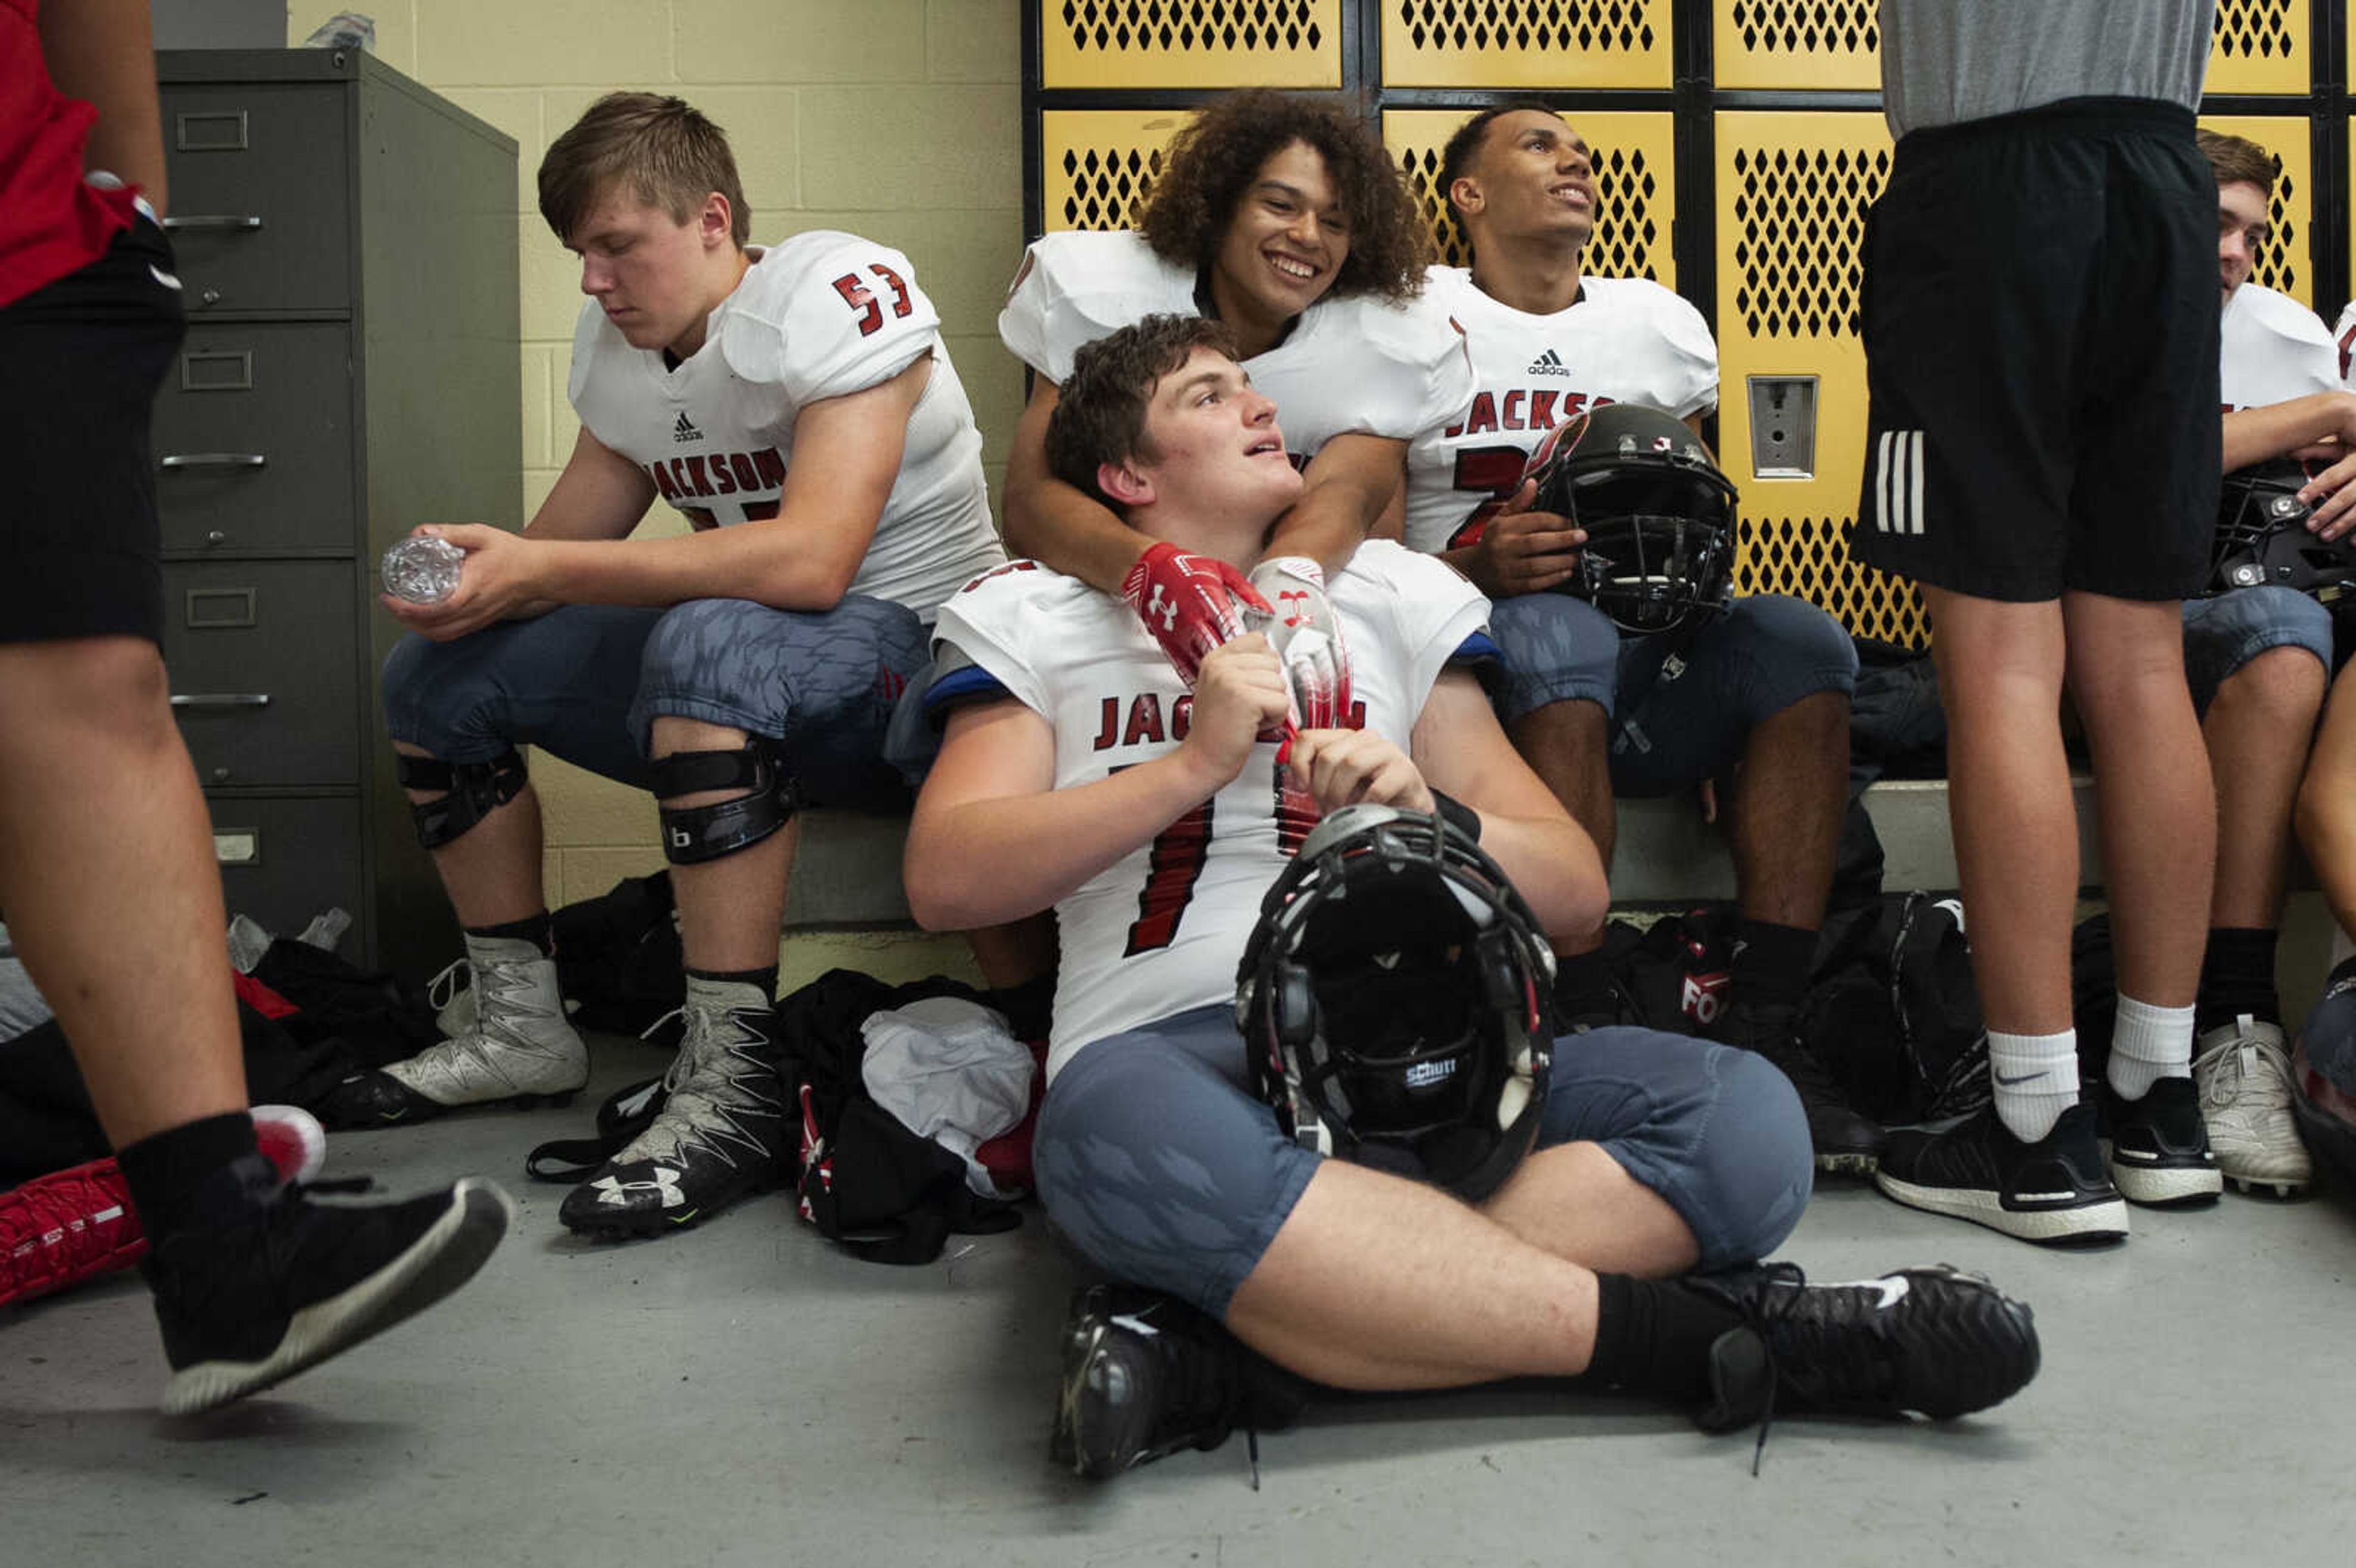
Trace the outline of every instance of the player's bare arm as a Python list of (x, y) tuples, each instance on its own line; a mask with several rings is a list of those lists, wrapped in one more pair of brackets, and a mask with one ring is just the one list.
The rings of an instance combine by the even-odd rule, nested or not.
[(1031, 558), (1118, 597), (1132, 568), (1152, 541), (1134, 531), (1105, 505), (1050, 473), (1045, 453), (1046, 424), (1060, 398), (1058, 385), (1038, 375), (1013, 436), (1003, 492), (1002, 532), (1011, 555)]
[(1411, 736), (1409, 752), (1427, 783), (1482, 814), (1481, 846), (1503, 866), (1530, 904), (1550, 939), (1559, 943), (1590, 939), (1609, 914), (1609, 895), (1605, 872), (1593, 843), (1514, 748), (1497, 721), (1484, 692), (1472, 674), (1460, 668), (1444, 671), (1428, 697)]
[(1045, 718), (1012, 699), (962, 708), (951, 713), (941, 752), (916, 802), (906, 843), (903, 871), (912, 913), (928, 930), (959, 930), (1002, 923), (1049, 908), (1235, 779), (1249, 758), (1258, 729), (1287, 712), (1288, 694), (1280, 665), (1266, 638), (1255, 633), (1212, 650), (1198, 673), (1189, 730), (1183, 743), (1162, 756), (1083, 785), (1054, 789), (1055, 733)]
[(159, 216), (166, 209), (166, 187), (157, 90), (152, 50), (149, 0), (77, 0), (41, 6), (37, 18), (42, 54), (50, 79), (63, 95), (91, 102), (98, 112), (84, 145), (85, 167), (109, 171), (138, 189)]
[(2327, 390), (2261, 407), (2226, 411), (2222, 418), (2223, 467), (2227, 472), (2270, 459), (2290, 457), (2328, 464), (2304, 485), (2300, 496), (2314, 507), (2308, 527), (2325, 539), (2338, 539), (2356, 525), (2356, 393)]
[[(796, 421), (795, 453), (773, 517), (665, 539), (549, 538), (535, 529), (528, 537), (481, 540), (496, 560), (471, 602), (470, 631), (536, 603), (625, 604), (660, 607), (707, 598), (744, 599), (787, 610), (822, 611), (835, 607), (855, 577), (898, 474), (909, 415), (927, 383), (929, 357), (922, 357), (891, 379), (858, 392), (811, 403)], [(455, 542), (472, 549), (477, 536), (442, 529)], [(430, 635), (460, 635), (436, 627)]]
[(620, 539), (626, 538), (642, 520), (658, 494), (653, 483), (637, 464), (602, 443), (584, 428), (578, 432), (574, 451), (550, 493), (525, 528), (522, 536), (534, 540)]
[(468, 552), (455, 592), (438, 603), (420, 604), (388, 594), (379, 600), (400, 622), (433, 640), (446, 641), (502, 619), (528, 619), (557, 608), (562, 602), (552, 597), (519, 597), (518, 572), (527, 570), (531, 552), (512, 548), (525, 541), (623, 539), (641, 521), (656, 493), (651, 481), (629, 460), (612, 451), (584, 428), (564, 470), (519, 538), (507, 530), (477, 524), (426, 524), (412, 531), (443, 538)]
[(1269, 556), (1304, 556), (1317, 560), (1329, 574), (1339, 572), (1404, 493), (1408, 442), (1364, 433), (1348, 433), (1326, 441), (1304, 470), (1302, 496), (1276, 521), (1263, 553)]
[(2226, 411), (2222, 418), (2222, 466), (2228, 472), (2267, 460), (2297, 454), (2321, 443), (2335, 443), (2343, 448), (2356, 448), (2356, 393), (2326, 390), (2272, 404)]

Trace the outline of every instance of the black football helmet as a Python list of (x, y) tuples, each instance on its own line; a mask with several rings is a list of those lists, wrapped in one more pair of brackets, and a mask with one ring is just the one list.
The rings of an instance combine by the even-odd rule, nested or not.
[(2212, 596), (2235, 589), (2267, 584), (2290, 587), (2329, 602), (2356, 584), (2356, 535), (2328, 542), (2306, 531), (2312, 508), (2298, 499), (2297, 492), (2309, 479), (2305, 467), (2296, 460), (2280, 459), (2249, 466), (2223, 475), (2217, 530), (2213, 539), (2209, 592)]
[(1272, 1107), (1287, 1135), (1318, 1151), (1433, 1182), (1472, 1200), (1494, 1191), (1535, 1143), (1550, 1066), (1553, 956), (1534, 916), (1496, 864), (1470, 839), (1433, 816), (1381, 805), (1353, 805), (1326, 816), (1269, 890), (1239, 968), (1237, 1009), (1255, 1092)]
[(1537, 481), (1533, 508), (1559, 514), (1588, 533), (1578, 572), (1557, 590), (1590, 600), (1623, 631), (1641, 635), (1672, 630), (1723, 612), (1731, 603), (1737, 493), (1690, 428), (1660, 410), (1621, 401), (1589, 411), (1557, 426), (1532, 454), (1524, 475)]

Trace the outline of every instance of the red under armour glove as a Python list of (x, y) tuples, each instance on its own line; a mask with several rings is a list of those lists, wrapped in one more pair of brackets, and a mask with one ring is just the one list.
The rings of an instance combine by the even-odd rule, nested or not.
[(1289, 555), (1262, 560), (1250, 575), (1250, 584), (1271, 608), (1264, 619), (1256, 613), (1248, 619), (1252, 629), (1265, 631), (1285, 667), (1299, 725), (1302, 730), (1347, 727), (1352, 703), (1350, 663), (1345, 643), (1325, 592), (1323, 572), (1315, 560)]
[(35, 1179), (0, 1196), (0, 1305), (28, 1300), (130, 1265), (146, 1251), (146, 1241), (115, 1161), (109, 1157)]
[(1131, 605), (1185, 683), (1192, 688), (1202, 660), (1213, 649), (1246, 631), (1241, 610), (1247, 606), (1264, 612), (1269, 607), (1246, 577), (1225, 560), (1183, 550), (1166, 540), (1153, 544), (1130, 571), (1122, 584), (1122, 596)]
[[(36, 1178), (0, 1195), (0, 1307), (47, 1295), (131, 1265), (147, 1252), (147, 1240), (115, 1158), (109, 1157)], [(294, 1106), (268, 1105), (252, 1108), (257, 1147), (285, 1181), (309, 1181), (316, 1176), (325, 1159), (325, 1133), (308, 1112)]]

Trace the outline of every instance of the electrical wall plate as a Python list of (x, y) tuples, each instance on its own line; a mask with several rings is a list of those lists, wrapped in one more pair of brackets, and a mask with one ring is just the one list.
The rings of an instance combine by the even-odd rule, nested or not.
[(1753, 374), (1747, 378), (1751, 449), (1751, 476), (1762, 479), (1813, 479), (1815, 475), (1818, 377), (1812, 374), (1775, 376)]

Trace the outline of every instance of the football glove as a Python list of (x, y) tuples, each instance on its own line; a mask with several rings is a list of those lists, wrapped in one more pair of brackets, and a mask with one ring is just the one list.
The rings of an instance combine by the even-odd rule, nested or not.
[(1183, 679), (1191, 688), (1206, 653), (1246, 631), (1241, 609), (1248, 606), (1266, 613), (1268, 605), (1244, 575), (1224, 560), (1183, 550), (1169, 541), (1160, 541), (1146, 550), (1123, 581), (1121, 592)]
[(1263, 631), (1278, 652), (1290, 687), (1296, 720), (1301, 729), (1346, 728), (1352, 703), (1350, 663), (1345, 643), (1324, 588), (1324, 575), (1317, 561), (1305, 557), (1285, 556), (1263, 560), (1248, 579), (1256, 597), (1270, 608), (1246, 615), (1247, 629)]

